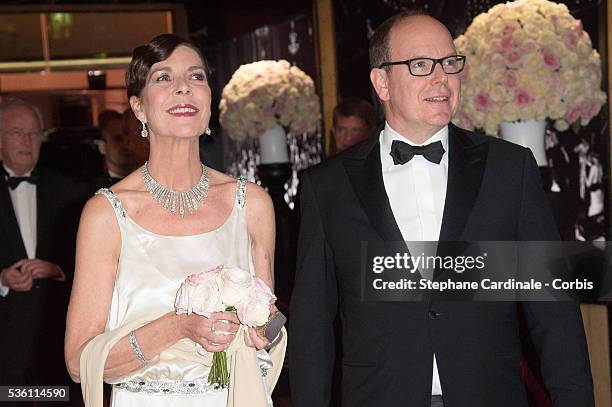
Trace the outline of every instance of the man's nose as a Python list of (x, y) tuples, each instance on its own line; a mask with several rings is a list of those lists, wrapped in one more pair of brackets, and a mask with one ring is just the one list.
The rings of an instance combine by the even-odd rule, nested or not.
[(30, 147), (33, 144), (32, 135), (26, 132), (25, 132), (19, 137), (19, 141), (21, 145)]
[(442, 65), (442, 61), (437, 61), (434, 66), (434, 70), (431, 75), (433, 80), (438, 81), (448, 81), (448, 74), (443, 69)]

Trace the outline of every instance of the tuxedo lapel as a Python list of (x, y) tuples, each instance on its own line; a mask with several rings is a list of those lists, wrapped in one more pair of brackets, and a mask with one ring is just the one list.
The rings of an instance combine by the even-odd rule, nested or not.
[(377, 137), (371, 137), (367, 143), (362, 144), (361, 148), (351, 157), (344, 158), (343, 163), (351, 183), (370, 222), (385, 242), (402, 242), (403, 238), (400, 230), (395, 220), (383, 182), (380, 155), (380, 146)]
[(439, 241), (445, 241), (460, 240), (464, 229), (479, 192), (485, 167), (488, 150), (488, 146), (483, 136), (480, 140), (470, 138), (464, 131), (449, 123), (449, 163), (447, 189)]
[(0, 175), (0, 206), (2, 209), (3, 214), (0, 221), (0, 227), (6, 237), (6, 242), (9, 246), (8, 251), (16, 254), (15, 258), (20, 259), (27, 258), (27, 254), (20, 231), (11, 199), (5, 177)]

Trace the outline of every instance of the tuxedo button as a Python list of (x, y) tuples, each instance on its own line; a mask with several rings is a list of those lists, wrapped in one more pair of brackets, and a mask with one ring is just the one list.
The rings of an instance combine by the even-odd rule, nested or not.
[(428, 312), (428, 314), (430, 319), (434, 320), (443, 314), (439, 313), (441, 312), (433, 311), (434, 310)]

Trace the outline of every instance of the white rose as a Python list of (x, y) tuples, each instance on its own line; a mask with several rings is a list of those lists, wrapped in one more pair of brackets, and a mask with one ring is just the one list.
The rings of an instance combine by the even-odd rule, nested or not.
[(505, 104), (502, 113), (502, 118), (504, 121), (511, 122), (517, 121), (519, 119), (519, 115), (520, 113), (518, 107), (512, 102), (510, 103)]
[(560, 119), (561, 120), (557, 120), (554, 124), (555, 129), (556, 129), (559, 131), (564, 131), (568, 129), (569, 128), (569, 124), (564, 120)]
[(221, 303), (219, 289), (216, 279), (217, 274), (214, 272), (202, 273), (190, 276), (181, 286), (177, 292), (175, 300), (175, 309), (178, 314), (190, 314), (194, 312), (198, 314), (208, 316), (211, 312), (223, 311), (223, 304)]
[(221, 302), (221, 297), (219, 292), (217, 282), (212, 279), (201, 283), (194, 287), (193, 288), (190, 297), (191, 310), (197, 314), (207, 316), (211, 313), (221, 311), (223, 310), (223, 305)]
[(237, 314), (241, 323), (250, 327), (259, 326), (264, 325), (268, 320), (270, 312), (271, 297), (265, 294), (257, 291), (252, 291), (242, 299), (242, 300), (237, 306)]
[(235, 307), (247, 294), (253, 283), (253, 278), (248, 271), (232, 267), (230, 268), (224, 268), (220, 276), (222, 281), (221, 296), (221, 301), (228, 307), (233, 306)]

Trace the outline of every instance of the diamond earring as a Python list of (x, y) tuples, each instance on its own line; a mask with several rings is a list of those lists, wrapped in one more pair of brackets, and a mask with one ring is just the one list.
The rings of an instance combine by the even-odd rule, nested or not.
[(209, 129), (211, 128), (207, 126), (206, 131), (205, 129), (205, 134), (207, 135), (211, 135), (212, 133), (211, 129)]
[(149, 136), (148, 131), (146, 123), (143, 121), (141, 121), (142, 127), (141, 133), (141, 137), (146, 138)]

